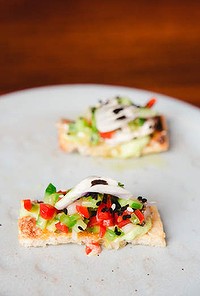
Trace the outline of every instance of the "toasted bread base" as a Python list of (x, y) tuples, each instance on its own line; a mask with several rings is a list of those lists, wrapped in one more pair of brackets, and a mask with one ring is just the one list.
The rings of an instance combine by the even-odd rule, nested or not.
[[(22, 246), (27, 247), (44, 247), (48, 245), (54, 245), (71, 243), (82, 244), (87, 244), (93, 242), (99, 242), (104, 247), (104, 242), (103, 238), (99, 238), (98, 234), (93, 234), (86, 231), (81, 232), (74, 236), (72, 233), (55, 232), (51, 232), (47, 230), (42, 230), (36, 226), (36, 219), (31, 217), (27, 216), (19, 219), (18, 223), (19, 235), (19, 241)], [(164, 247), (166, 246), (165, 235), (163, 228), (162, 222), (160, 216), (156, 207), (152, 206), (150, 207), (152, 218), (152, 228), (146, 234), (136, 238), (131, 243), (135, 245), (143, 245)], [(125, 245), (127, 242), (123, 242), (119, 245), (111, 244), (110, 248), (118, 248)]]
[[(72, 141), (70, 137), (69, 137), (67, 133), (68, 125), (71, 121), (67, 120), (68, 119), (64, 119), (59, 122), (58, 127), (58, 139), (60, 148), (65, 152), (70, 153), (76, 151), (83, 155), (106, 157), (116, 157), (112, 150), (120, 150), (120, 145), (112, 146), (105, 142), (95, 145), (90, 145), (79, 142)], [(162, 130), (157, 129), (151, 136), (151, 138), (147, 146), (145, 146), (141, 152), (140, 156), (155, 153), (159, 153), (168, 150), (169, 146), (169, 140), (167, 130), (167, 126), (166, 121), (164, 116), (158, 116)]]

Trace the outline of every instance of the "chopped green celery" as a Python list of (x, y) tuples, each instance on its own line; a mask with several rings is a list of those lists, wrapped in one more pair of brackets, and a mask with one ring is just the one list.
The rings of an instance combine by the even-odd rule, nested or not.
[(39, 214), (39, 204), (34, 204), (34, 202), (30, 211), (27, 211), (24, 207), (24, 205), (21, 206), (20, 213), (20, 217), (29, 216), (34, 218), (37, 219)]
[[(82, 117), (78, 118), (75, 122), (69, 124), (69, 130), (68, 130), (70, 137), (71, 135), (71, 140), (72, 140), (74, 136), (74, 141), (86, 142), (87, 144), (89, 143), (93, 145), (96, 145), (99, 141), (99, 135), (98, 131), (96, 127), (96, 123), (94, 114), (95, 112), (95, 108), (92, 108), (91, 113), (91, 126), (88, 122), (87, 119), (86, 119)], [(81, 136), (78, 135), (79, 132), (82, 132)]]
[(63, 213), (60, 217), (60, 222), (71, 228), (75, 225), (78, 220), (81, 219), (81, 216), (78, 214), (77, 213), (70, 216)]
[(96, 225), (95, 226), (87, 228), (87, 230), (88, 232), (96, 234), (100, 232), (100, 226)]
[(43, 230), (45, 229), (48, 221), (40, 216), (39, 216), (36, 222), (36, 225)]
[(136, 125), (141, 126), (145, 123), (146, 120), (143, 118), (137, 118), (134, 120)]
[(128, 124), (132, 131), (135, 131), (143, 125), (146, 120), (147, 119), (141, 118), (137, 118), (134, 120), (129, 122)]
[(137, 109), (139, 110), (138, 111), (137, 116), (140, 118), (144, 118), (153, 117), (157, 115), (157, 112), (154, 110), (150, 108), (141, 107)]
[(76, 123), (74, 122), (73, 122), (69, 123), (69, 125), (68, 130), (69, 134), (76, 134), (77, 130), (76, 127)]
[(126, 158), (133, 157), (137, 157), (141, 156), (142, 151), (145, 146), (149, 143), (150, 139), (150, 137), (149, 136), (145, 136), (143, 137), (131, 140), (130, 142), (119, 145), (118, 149), (114, 149), (113, 147), (112, 155), (113, 157)]
[(143, 208), (143, 204), (139, 201), (136, 199), (134, 200), (130, 200), (129, 206), (134, 209), (142, 209)]
[(46, 189), (45, 191), (44, 202), (52, 205), (56, 205), (54, 204), (58, 201), (59, 197), (59, 193), (56, 193), (56, 188), (51, 182)]
[(120, 202), (121, 207), (126, 206), (124, 205), (129, 205), (129, 202), (130, 200), (119, 198), (118, 199), (119, 204)]
[(74, 225), (72, 230), (73, 230), (78, 233), (79, 232), (83, 231), (87, 228), (87, 224), (85, 223), (84, 222), (84, 221), (80, 219), (80, 220), (77, 221), (75, 225)]
[(55, 232), (57, 228), (56, 228), (55, 224), (58, 223), (58, 220), (54, 218), (54, 219), (51, 220), (47, 222), (46, 229), (52, 232)]
[(118, 200), (121, 206), (124, 206), (128, 204), (131, 208), (136, 209), (142, 209), (143, 207), (143, 205), (139, 200), (135, 199), (128, 199), (130, 200), (121, 199), (119, 198)]
[(96, 131), (97, 132), (93, 131), (91, 135), (91, 143), (94, 145), (98, 144), (100, 139), (99, 133)]
[(59, 213), (53, 218), (57, 220), (57, 222), (60, 221), (60, 217), (64, 214), (62, 213), (63, 212)]
[(132, 223), (136, 225), (141, 223), (140, 222), (140, 221), (138, 217), (133, 213), (131, 215), (131, 219), (130, 219)]
[(91, 123), (93, 131), (97, 131), (96, 122), (95, 113), (96, 109), (97, 108), (93, 107), (91, 109)]
[(118, 237), (114, 231), (108, 228), (107, 228), (106, 232), (104, 236), (104, 238), (108, 240), (108, 241), (112, 241)]
[(76, 134), (80, 131), (82, 131), (86, 128), (90, 127), (88, 122), (85, 118), (81, 117), (79, 117), (76, 121), (69, 124), (69, 131), (68, 129), (69, 134), (75, 135)]
[(98, 144), (100, 139), (99, 133), (96, 126), (96, 121), (95, 114), (96, 108), (94, 107), (95, 108), (91, 108), (91, 126), (92, 130), (91, 139), (91, 143), (94, 145)]
[(54, 193), (50, 195), (45, 195), (44, 200), (44, 202), (50, 204), (54, 206), (57, 201), (58, 201), (59, 197), (60, 194), (58, 193)]
[(38, 203), (36, 203), (34, 204), (33, 202), (32, 207), (30, 211), (32, 214), (38, 216), (40, 207)]
[(51, 182), (46, 189), (45, 192), (45, 197), (47, 195), (48, 196), (54, 193), (56, 193), (56, 188)]
[(95, 208), (99, 207), (95, 204), (97, 204), (97, 202), (102, 201), (102, 199), (100, 195), (98, 195), (98, 199), (96, 200), (91, 197), (92, 196), (86, 197), (84, 197), (80, 200), (82, 200), (82, 206), (90, 208)]
[(148, 218), (145, 223), (144, 226), (136, 225), (131, 225), (133, 226), (131, 230), (129, 232), (125, 233), (125, 235), (123, 237), (127, 242), (131, 241), (137, 237), (138, 237), (145, 234), (146, 233), (151, 229), (152, 225), (152, 223), (151, 218)]
[(76, 121), (76, 130), (78, 131), (82, 131), (85, 127), (89, 127), (88, 121), (84, 118), (83, 117), (79, 117)]
[[(70, 137), (71, 141), (78, 142), (79, 142), (86, 145), (93, 145), (98, 143), (99, 139), (99, 137), (98, 132), (94, 132), (91, 127), (84, 127), (81, 131), (77, 131), (74, 133), (70, 133)], [(81, 132), (81, 135), (77, 134), (80, 132)]]
[(89, 219), (85, 218), (83, 220), (85, 224), (88, 224), (89, 223)]
[(124, 105), (129, 105), (127, 106), (132, 105), (132, 102), (129, 98), (125, 97), (117, 97), (117, 100), (119, 104)]

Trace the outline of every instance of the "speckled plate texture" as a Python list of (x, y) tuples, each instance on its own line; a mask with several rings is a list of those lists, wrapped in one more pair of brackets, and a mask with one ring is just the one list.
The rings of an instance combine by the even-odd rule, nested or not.
[[(200, 113), (199, 109), (171, 98), (150, 92), (127, 88), (95, 85), (72, 85), (66, 86), (40, 88), (2, 96), (0, 100), (0, 249), (0, 296), (26, 295), (74, 295), (95, 296), (118, 295), (185, 295), (199, 295), (200, 291)], [(73, 186), (88, 175), (102, 175), (114, 178), (125, 184), (125, 187), (137, 196), (142, 195), (150, 200), (155, 201), (161, 214), (167, 238), (167, 248), (159, 248), (129, 245), (117, 251), (104, 250), (98, 257), (87, 257), (84, 252), (84, 246), (73, 245), (51, 246), (44, 248), (31, 248), (27, 249), (19, 246), (18, 240), (17, 221), (20, 205), (20, 199), (30, 198), (39, 200), (43, 195), (46, 187), (51, 181), (59, 189), (65, 189)], [(158, 101), (155, 109), (166, 116), (170, 132), (170, 151), (161, 154), (146, 156), (139, 159), (119, 160), (83, 157), (77, 154), (67, 155), (58, 149), (56, 124), (62, 117), (74, 118), (85, 111), (89, 105), (95, 104), (100, 99), (105, 99), (116, 95), (129, 96), (135, 103), (142, 104), (152, 97), (157, 97)]]

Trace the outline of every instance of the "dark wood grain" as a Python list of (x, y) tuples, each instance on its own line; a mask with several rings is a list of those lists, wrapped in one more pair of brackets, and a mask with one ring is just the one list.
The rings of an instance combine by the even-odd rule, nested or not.
[(1, 53), (0, 90), (1, 94), (21, 89), (44, 85), (78, 83), (95, 83), (123, 85), (151, 90), (173, 96), (198, 106), (200, 106), (200, 1), (143, 1), (126, 1), (111, 0), (91, 1), (87, 0), (79, 1), (61, 1), (45, 0), (41, 1), (15, 0), (0, 0), (1, 26)]

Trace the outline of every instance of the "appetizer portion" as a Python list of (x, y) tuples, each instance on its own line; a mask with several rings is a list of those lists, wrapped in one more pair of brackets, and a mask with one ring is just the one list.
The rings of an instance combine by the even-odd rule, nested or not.
[(57, 191), (54, 185), (50, 184), (46, 189), (43, 201), (26, 199), (21, 201), (20, 217), (18, 221), (19, 237), (20, 244), (26, 247), (35, 247), (71, 243), (86, 244), (85, 250), (87, 255), (99, 254), (102, 248), (113, 249), (117, 249), (124, 246), (128, 243), (163, 247), (166, 245), (163, 227), (157, 208), (149, 203), (146, 198), (140, 197), (135, 197), (128, 191), (124, 187), (124, 185), (110, 178), (92, 176), (83, 180), (74, 187), (66, 191)]
[(169, 146), (166, 121), (164, 117), (156, 113), (152, 108), (156, 101), (155, 99), (151, 99), (145, 106), (139, 106), (132, 103), (129, 99), (122, 97), (115, 97), (104, 102), (100, 102), (96, 106), (89, 108), (88, 112), (83, 116), (78, 118), (74, 121), (67, 119), (61, 120), (58, 126), (59, 142), (60, 148), (69, 153), (70, 152), (77, 151), (81, 154), (86, 155), (106, 157), (117, 158), (123, 158), (138, 157), (142, 155), (161, 152), (167, 150)]

